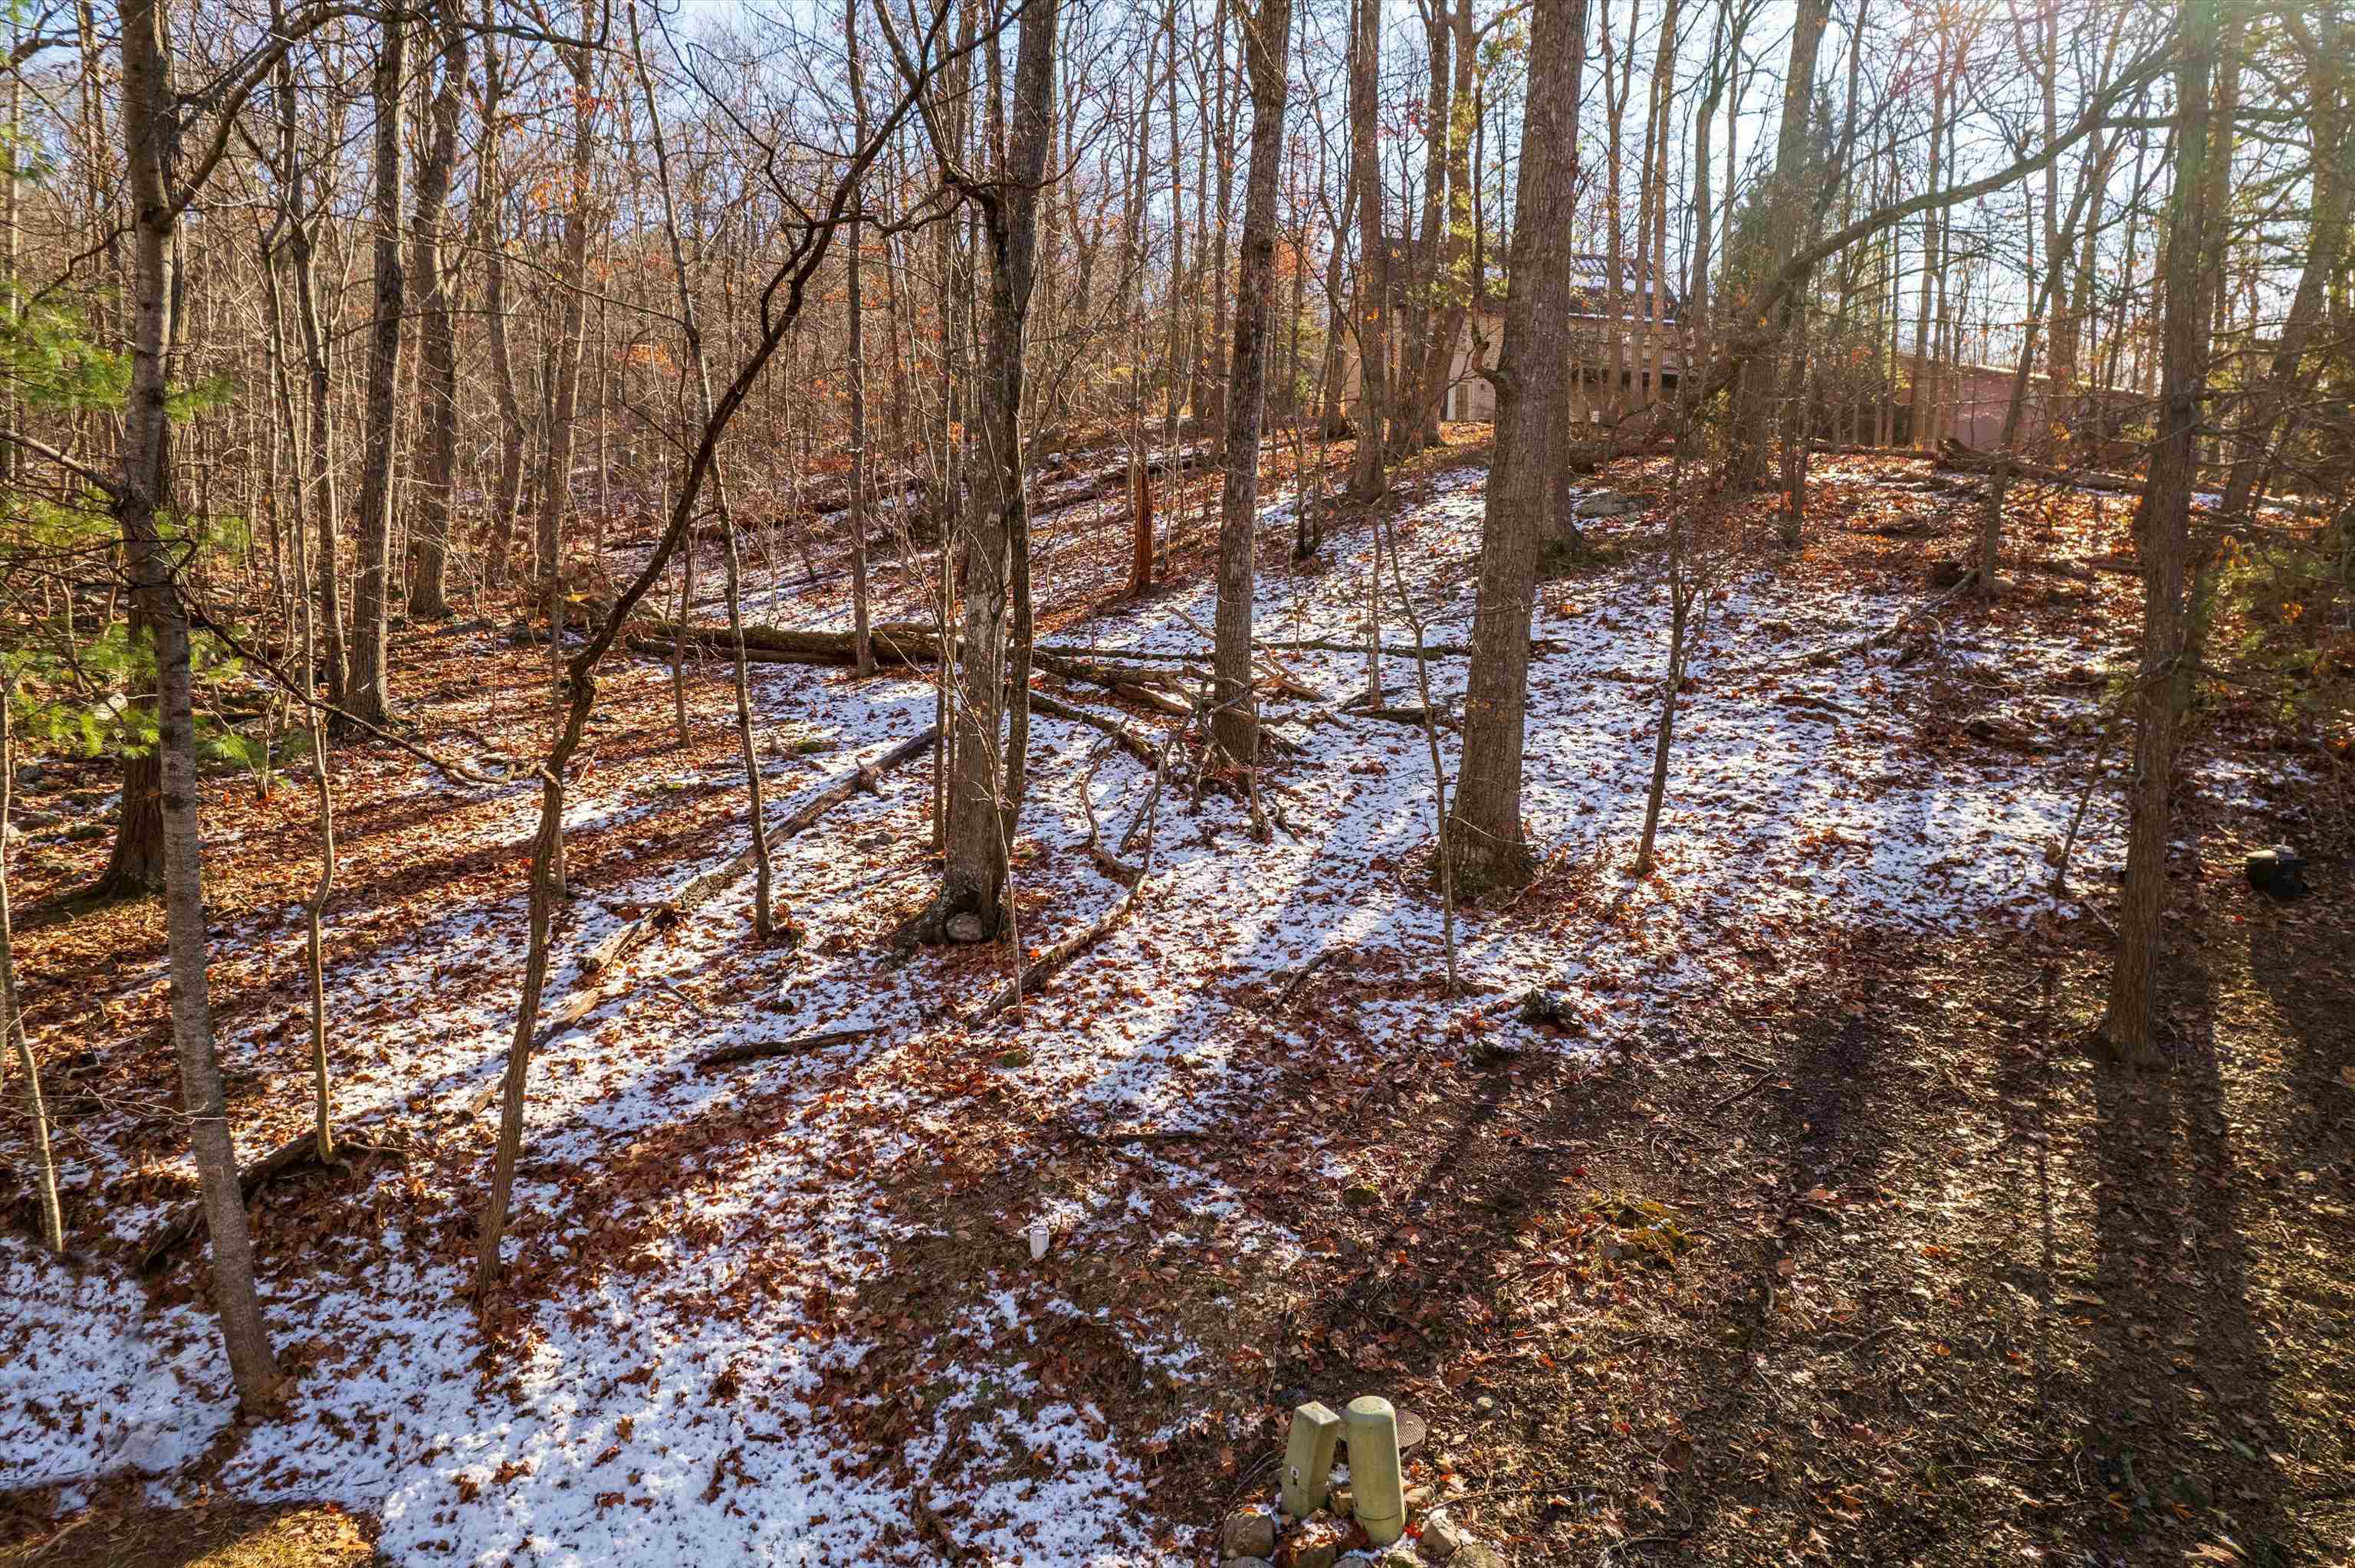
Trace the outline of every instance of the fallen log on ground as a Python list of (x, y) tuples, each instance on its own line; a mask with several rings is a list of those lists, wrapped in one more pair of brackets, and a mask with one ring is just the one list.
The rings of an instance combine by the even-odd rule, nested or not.
[[(850, 631), (806, 630), (747, 624), (743, 631), (748, 656), (756, 662), (851, 664), (856, 658)], [(1187, 651), (1139, 650), (1052, 642), (1034, 646), (1033, 662), (1048, 669), (1050, 661), (1207, 663), (1211, 656), (1209, 648)], [(890, 622), (876, 626), (870, 633), (878, 662), (910, 665), (937, 662), (941, 642), (934, 627), (914, 623)], [(1253, 640), (1252, 648), (1261, 652), (1312, 651), (1363, 654), (1364, 642), (1329, 637), (1286, 640)], [(645, 632), (627, 640), (632, 650), (666, 656), (681, 628), (674, 620), (647, 617), (635, 621)], [(684, 632), (696, 651), (719, 660), (732, 657), (732, 641), (725, 628), (688, 626)], [(1423, 648), (1385, 643), (1380, 652), (1386, 657), (1434, 659), (1468, 657), (1473, 650), (1465, 643), (1433, 643)], [(1562, 652), (1545, 639), (1531, 640), (1533, 656)]]
[(1034, 712), (1089, 726), (1106, 735), (1149, 767), (1157, 764), (1158, 752), (1150, 743), (1118, 721), (1077, 705), (1064, 703), (1045, 694), (1032, 691), (1028, 702)]
[[(584, 955), (580, 965), (584, 980), (593, 981), (659, 935), (681, 924), (695, 909), (753, 870), (756, 850), (751, 843), (722, 866), (696, 874), (653, 910), (610, 933)], [(766, 834), (772, 845), (797, 835), (856, 791), (879, 792), (881, 775), (928, 751), (937, 739), (939, 730), (934, 726), (895, 746), (873, 762), (856, 766), (816, 790)], [(606, 984), (583, 985), (552, 1011), (534, 1044), (542, 1045), (610, 998)]]
[(871, 1026), (815, 1033), (783, 1041), (753, 1043), (718, 1049), (698, 1057), (695, 1065), (699, 1069), (787, 1056), (805, 1055), (868, 1038), (880, 1032)]
[(1111, 665), (1057, 653), (1033, 651), (1034, 668), (1067, 679), (1102, 686), (1155, 711), (1174, 716), (1191, 717), (1192, 705), (1159, 688), (1180, 684), (1174, 676), (1146, 665)]
[[(847, 631), (807, 630), (749, 624), (742, 629), (748, 655), (816, 663), (853, 663), (856, 657), (854, 633)], [(870, 641), (878, 663), (910, 664), (936, 662), (941, 641), (935, 628), (922, 623), (885, 622), (870, 628)], [(666, 655), (669, 643), (682, 635), (698, 651), (713, 657), (732, 657), (733, 639), (726, 627), (685, 626), (664, 618), (645, 617), (635, 622), (646, 630), (631, 642), (659, 640)]]
[[(241, 1201), (250, 1203), (261, 1188), (275, 1181), (304, 1171), (331, 1169), (318, 1160), (315, 1131), (307, 1131), (240, 1170), (239, 1181)], [(193, 1239), (204, 1225), (202, 1200), (192, 1200), (175, 1210), (149, 1237), (140, 1251), (139, 1272), (153, 1273), (175, 1252)], [(336, 1143), (333, 1165), (349, 1165), (353, 1157), (375, 1157), (396, 1160), (405, 1159), (407, 1149), (396, 1143), (378, 1144), (345, 1140)]]
[(2062, 485), (2085, 490), (2140, 496), (2144, 490), (2143, 482), (2127, 476), (2081, 469), (2062, 469), (2032, 462), (2003, 454), (1979, 451), (1951, 437), (1941, 441), (1935, 467), (1967, 472), (1992, 473), (2001, 467), (2013, 480)]

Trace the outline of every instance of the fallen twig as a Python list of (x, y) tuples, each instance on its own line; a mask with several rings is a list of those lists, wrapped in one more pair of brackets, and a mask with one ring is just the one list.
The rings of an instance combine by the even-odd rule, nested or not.
[[(693, 876), (655, 909), (610, 933), (581, 958), (580, 966), (584, 981), (595, 981), (626, 957), (680, 923), (693, 911), (749, 873), (755, 863), (756, 851), (751, 844), (721, 866)], [(899, 744), (871, 763), (855, 767), (823, 786), (766, 833), (771, 844), (794, 837), (857, 791), (876, 792), (882, 774), (922, 754), (937, 741), (937, 727), (932, 727)], [(607, 985), (591, 983), (581, 986), (551, 1012), (535, 1041), (541, 1045), (581, 1020), (612, 995)]]
[[(1167, 750), (1158, 757), (1154, 789), (1137, 820), (1146, 825), (1144, 859), (1119, 898), (1094, 921), (1054, 943), (971, 1016), (971, 1022), (980, 1022), (1006, 1011), (1124, 920), (1132, 910), (1152, 868), (1156, 835), (1152, 824), (1158, 821), (1156, 808), (1167, 778)], [(1124, 837), (1123, 849), (1137, 828), (1135, 823)]]
[(1285, 982), (1267, 1010), (1271, 1013), (1280, 1012), (1286, 1008), (1307, 980), (1321, 968), (1342, 952), (1349, 950), (1345, 944), (1325, 948), (1300, 966)]
[(868, 1039), (880, 1031), (871, 1026), (821, 1033), (782, 1041), (751, 1043), (718, 1049), (698, 1057), (694, 1065), (699, 1070), (752, 1061), (811, 1054), (839, 1045)]
[[(317, 1158), (317, 1134), (309, 1129), (239, 1171), (240, 1199), (249, 1203), (262, 1187), (281, 1178), (309, 1169), (329, 1169), (347, 1166), (354, 1157), (369, 1156), (397, 1160), (406, 1158), (407, 1150), (398, 1143), (372, 1144), (339, 1138), (335, 1146), (335, 1158), (324, 1167)], [(140, 1272), (153, 1272), (173, 1253), (195, 1237), (205, 1224), (201, 1200), (193, 1200), (180, 1206), (152, 1234), (140, 1251)]]

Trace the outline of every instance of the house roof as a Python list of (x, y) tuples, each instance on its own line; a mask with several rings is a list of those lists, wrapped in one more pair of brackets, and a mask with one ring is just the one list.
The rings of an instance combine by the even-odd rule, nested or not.
[[(1611, 271), (1608, 255), (1583, 252), (1572, 255), (1572, 319), (1598, 321), (1609, 320)], [(1657, 276), (1657, 269), (1639, 266), (1631, 256), (1620, 258), (1620, 320), (1649, 319), (1652, 308), (1651, 277)], [(1408, 290), (1416, 280), (1413, 243), (1395, 237), (1387, 242), (1392, 308), (1402, 309), (1408, 303)], [(1483, 291), (1491, 313), (1501, 308), (1508, 270), (1504, 258), (1490, 260)], [(1661, 282), (1665, 320), (1674, 323), (1681, 319), (1681, 302), (1674, 289)]]

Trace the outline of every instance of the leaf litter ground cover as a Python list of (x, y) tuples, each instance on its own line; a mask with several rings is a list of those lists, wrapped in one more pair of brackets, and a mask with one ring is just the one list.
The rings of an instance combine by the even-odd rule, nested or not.
[[(1199, 1555), (1211, 1491), (1254, 1496), (1289, 1400), (1382, 1388), (1441, 1414), (1422, 1484), (1475, 1493), (1513, 1442), (1495, 1428), (1499, 1368), (1550, 1378), (1605, 1326), (1731, 1287), (1742, 1243), (1701, 1217), (1689, 1152), (1662, 1204), (1680, 1079), (1732, 1071), (1721, 1120), (1805, 1092), (1775, 1045), (1851, 1030), (1887, 952), (2024, 954), (2077, 927), (2043, 890), (2099, 732), (2103, 676), (2126, 652), (2076, 577), (1943, 627), (1935, 657), (1840, 650), (1920, 602), (1920, 543), (1862, 542), (1838, 520), (1893, 504), (1867, 464), (1823, 475), (1818, 544), (1729, 579), (1682, 705), (1658, 875), (1625, 877), (1649, 764), (1667, 606), (1641, 564), (1652, 521), (1615, 525), (1628, 561), (1543, 585), (1534, 625), (1528, 817), (1549, 859), (1535, 888), (1462, 922), (1465, 997), (1443, 993), (1428, 763), (1421, 730), (1273, 696), (1272, 842), (1253, 843), (1234, 801), (1169, 806), (1141, 908), (1013, 1016), (969, 1029), (955, 1012), (1004, 982), (1004, 952), (960, 950), (893, 967), (879, 945), (928, 890), (925, 765), (899, 769), (780, 847), (778, 887), (803, 940), (756, 948), (745, 884), (629, 960), (624, 984), (537, 1054), (507, 1298), (492, 1351), (460, 1299), (520, 959), (528, 789), (457, 789), (393, 753), (338, 756), (347, 874), (328, 923), (340, 1112), (350, 1136), (392, 1150), (257, 1203), (271, 1317), (300, 1379), (284, 1420), (233, 1428), (196, 1255), (145, 1289), (112, 1257), (193, 1187), (171, 1111), (158, 924), (148, 907), (36, 920), (22, 943), (42, 1052), (64, 1074), (65, 1172), (87, 1261), (66, 1274), (9, 1239), (0, 1436), (11, 1480), (67, 1509), (123, 1473), (152, 1477), (153, 1498), (334, 1496), (377, 1515), (392, 1561), (568, 1561), (719, 1554), (804, 1562), (1183, 1562)], [(569, 806), (572, 882), (549, 996), (570, 992), (588, 947), (742, 844), (740, 785), (717, 668), (692, 671), (697, 723), (683, 747), (669, 730), (667, 671), (620, 665)], [(304, 1123), (300, 899), (310, 873), (303, 791), (217, 802), (214, 978), (243, 1149), (272, 1147)], [(1119, 893), (1085, 853), (1087, 820), (1124, 824), (1149, 781), (1090, 728), (1042, 715), (1014, 883), (1024, 946), (1038, 949)], [(753, 677), (773, 811), (931, 722), (931, 689), (913, 676), (762, 664)], [(426, 729), (528, 756), (538, 747), (542, 656), (464, 631), (410, 645)], [(1423, 473), (1398, 506), (1399, 546), (1437, 641), (1468, 628), (1482, 473), (1462, 463)], [(1271, 639), (1360, 639), (1371, 530), (1355, 526), (1315, 569), (1264, 574), (1258, 623)], [(1529, 1541), (1638, 1535), (1665, 1471), (1595, 1491), (1564, 1477), (1486, 1505)], [(1199, 651), (1211, 594), (1184, 579), (1120, 614), (1041, 619), (1107, 652)], [(2213, 747), (2192, 776), (2204, 812), (2251, 829), (2315, 780)], [(1071, 519), (1050, 584), (1057, 607), (1103, 602), (1121, 566), (1093, 510)], [(1596, 1092), (1640, 1137), (1596, 1137), (1586, 1158), (1548, 1128), (1570, 1092)], [(2123, 843), (2114, 793), (2094, 792), (2073, 883), (2105, 890)], [(698, 1072), (711, 1049), (858, 1028), (874, 1033), (810, 1055)], [(1295, 650), (1284, 669), (1333, 697), (1364, 683), (1362, 653)], [(2112, 529), (2049, 511), (2024, 522), (2051, 556), (2115, 546)], [(771, 594), (758, 614), (805, 626), (839, 615), (838, 583)], [(33, 895), (86, 874), (98, 844), (37, 844)], [(1709, 1207), (1732, 1216), (1789, 1154), (1762, 1145)], [(1518, 1024), (1512, 1004), (1536, 985), (1567, 999), (1567, 1026)], [(1451, 759), (1463, 662), (1433, 667)], [(1615, 1456), (1641, 1398), (1579, 1434)], [(1767, 1015), (1784, 1020), (1736, 1058), (1724, 1042)], [(1487, 1330), (1490, 1343), (1446, 1360), (1449, 1330)], [(1022, 1233), (1043, 1217), (1053, 1242), (1034, 1265)]]

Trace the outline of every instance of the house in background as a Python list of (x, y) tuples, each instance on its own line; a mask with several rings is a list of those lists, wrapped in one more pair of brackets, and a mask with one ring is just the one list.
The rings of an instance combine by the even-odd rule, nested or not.
[[(1593, 423), (1648, 405), (1658, 392), (1673, 393), (1681, 370), (1681, 301), (1665, 282), (1653, 287), (1657, 270), (1623, 258), (1617, 313), (1612, 311), (1609, 262), (1605, 255), (1577, 255), (1572, 308), (1560, 323), (1561, 349), (1572, 364), (1573, 418)], [(1489, 422), (1496, 417), (1495, 388), (1485, 374), (1495, 367), (1502, 344), (1504, 275), (1492, 267), (1481, 304), (1469, 312), (1453, 351), (1439, 415), (1444, 420)], [(1391, 248), (1391, 364), (1388, 385), (1398, 387), (1412, 314), (1408, 302), (1413, 275), (1409, 247), (1394, 240)], [(1340, 396), (1353, 424), (1362, 425), (1362, 371), (1354, 337), (1344, 344)]]
[[(1572, 419), (1579, 423), (1606, 424), (1676, 392), (1683, 367), (1684, 302), (1652, 269), (1623, 257), (1617, 309), (1614, 312), (1607, 256), (1576, 254), (1572, 307), (1558, 324), (1561, 348), (1571, 363)], [(2002, 364), (1916, 362), (1902, 337), (1864, 367), (1828, 370), (1813, 383), (1813, 426), (1818, 440), (1867, 442), (1883, 429), (1891, 445), (1926, 448), (1947, 437), (1983, 450), (2000, 445), (2015, 380), (2012, 367)], [(2060, 390), (2041, 373), (2029, 378), (2021, 427), (2024, 435), (2065, 425), (2088, 458), (2119, 458), (2138, 450), (2130, 429), (2147, 409), (2147, 395), (2081, 384)], [(1497, 365), (1503, 337), (1504, 270), (1491, 266), (1480, 307), (1469, 312), (1453, 351), (1439, 411), (1443, 421), (1494, 422), (1497, 394), (1486, 373)], [(1415, 323), (1413, 248), (1397, 239), (1391, 243), (1391, 387), (1400, 387), (1409, 329)], [(1344, 342), (1339, 396), (1353, 425), (1362, 428), (1362, 376), (1353, 335)]]

